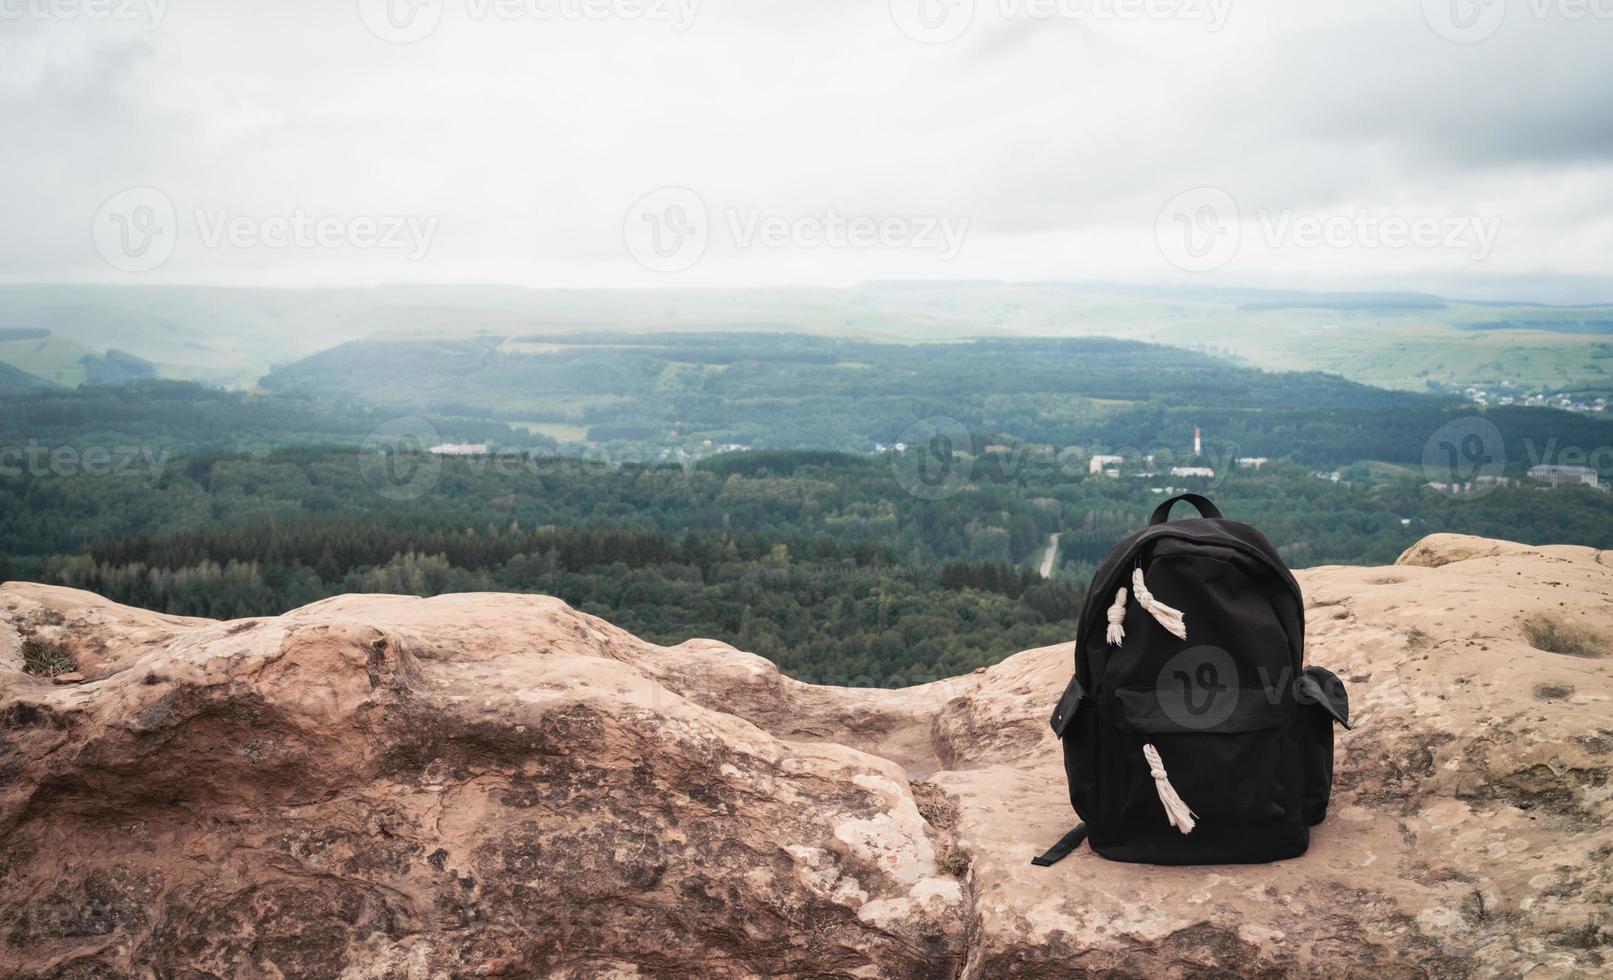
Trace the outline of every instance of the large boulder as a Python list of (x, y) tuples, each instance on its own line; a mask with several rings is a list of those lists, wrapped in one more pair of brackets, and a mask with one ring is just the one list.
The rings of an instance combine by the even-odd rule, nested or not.
[[(1347, 681), (1359, 724), (1340, 736), (1335, 804), (1305, 858), (1264, 866), (1169, 868), (1111, 864), (1083, 850), (1051, 869), (1028, 860), (1072, 825), (1057, 746), (1044, 721), (1071, 668), (1070, 645), (1028, 651), (975, 674), (897, 692), (818, 687), (786, 679), (768, 662), (711, 640), (656, 647), (545, 596), (340, 597), (272, 618), (224, 623), (148, 614), (70, 590), (23, 584), (0, 586), (0, 976), (118, 977), (827, 976), (1596, 975), (1613, 968), (1610, 928), (1613, 562), (1591, 549), (1429, 539), (1392, 568), (1321, 568), (1299, 573), (1308, 600), (1309, 656)], [(86, 678), (66, 685), (24, 672), (25, 648), (70, 656)]]

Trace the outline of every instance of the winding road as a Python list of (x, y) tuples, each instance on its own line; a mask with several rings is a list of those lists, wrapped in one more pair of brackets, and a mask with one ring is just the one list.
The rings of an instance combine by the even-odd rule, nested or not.
[(1054, 567), (1060, 534), (1054, 533), (1049, 536), (1047, 549), (1040, 568), (1041, 577), (1045, 579), (1050, 578)]

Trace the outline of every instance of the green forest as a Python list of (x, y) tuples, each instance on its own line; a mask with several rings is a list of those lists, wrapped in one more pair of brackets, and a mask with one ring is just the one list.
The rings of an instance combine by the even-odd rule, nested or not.
[[(726, 453), (685, 465), (611, 465), (534, 446), (460, 459), (408, 454), (391, 462), (433, 474), (420, 494), (395, 500), (375, 450), (359, 446), (372, 417), (290, 398), (242, 396), (141, 381), (132, 387), (59, 393), (5, 414), (4, 446), (29, 430), (71, 445), (74, 432), (112, 441), (162, 439), (163, 450), (119, 470), (90, 470), (84, 454), (71, 466), (0, 465), (0, 576), (87, 588), (122, 602), (174, 613), (220, 617), (264, 616), (344, 592), (433, 593), (488, 590), (550, 593), (658, 643), (713, 636), (775, 660), (793, 676), (829, 683), (889, 686), (956, 674), (1029, 647), (1067, 641), (1094, 563), (1121, 537), (1139, 527), (1160, 498), (1158, 480), (1091, 476), (1082, 460), (1040, 450), (960, 454), (942, 494), (910, 492), (914, 467), (933, 464), (928, 445), (880, 455), (785, 450)], [(1229, 516), (1261, 526), (1293, 565), (1388, 562), (1425, 533), (1444, 530), (1613, 548), (1613, 496), (1590, 488), (1502, 487), (1475, 499), (1448, 498), (1394, 467), (1348, 466), (1335, 483), (1296, 463), (1277, 461), (1258, 469), (1174, 482), (1211, 493)], [(497, 424), (436, 420), (445, 431), (460, 423), (466, 435), (518, 438)], [(1060, 536), (1051, 578), (1038, 573), (1053, 533)], [(283, 440), (326, 444), (262, 448)]]
[[(346, 591), (427, 594), (485, 590), (549, 593), (658, 643), (713, 636), (772, 659), (796, 677), (833, 684), (894, 685), (953, 675), (1030, 647), (1070, 640), (1088, 577), (1106, 550), (1141, 525), (1168, 489), (1210, 492), (1228, 515), (1261, 527), (1293, 566), (1388, 562), (1425, 534), (1439, 530), (1613, 548), (1613, 495), (1580, 486), (1545, 490), (1519, 477), (1535, 461), (1612, 463), (1613, 422), (1544, 408), (1477, 408), (1445, 395), (1383, 391), (1327, 375), (1266, 373), (1188, 351), (1112, 339), (883, 344), (795, 334), (516, 337), (345, 345), (274, 371), (259, 390), (232, 391), (146, 377), (115, 384), (0, 390), (0, 577), (64, 584), (163, 612), (229, 618), (273, 614)], [(1482, 447), (1452, 441), (1453, 461), (1515, 480), (1471, 496), (1449, 496), (1425, 485), (1441, 474), (1424, 459), (1442, 425), (1483, 415), (1494, 437)], [(1092, 454), (1122, 455), (1116, 479), (1091, 472)], [(486, 447), (466, 457), (428, 453), (437, 441)], [(1175, 465), (1212, 467), (1214, 477), (1169, 475)], [(1231, 465), (1241, 454), (1269, 457), (1259, 469)], [(1192, 454), (1193, 427), (1205, 430), (1203, 455)]]

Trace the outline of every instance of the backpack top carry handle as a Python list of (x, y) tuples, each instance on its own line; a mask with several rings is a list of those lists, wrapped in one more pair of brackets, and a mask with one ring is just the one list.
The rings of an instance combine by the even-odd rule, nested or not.
[(1150, 526), (1167, 523), (1172, 506), (1179, 502), (1186, 502), (1195, 507), (1203, 518), (1219, 519), (1223, 516), (1219, 509), (1207, 498), (1197, 493), (1184, 493), (1165, 500), (1154, 512), (1150, 521)]

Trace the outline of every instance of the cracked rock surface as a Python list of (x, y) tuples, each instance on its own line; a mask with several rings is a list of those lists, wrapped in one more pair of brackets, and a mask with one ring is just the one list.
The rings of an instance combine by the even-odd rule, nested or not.
[[(1208, 976), (1595, 976), (1613, 971), (1613, 786), (1613, 557), (1582, 547), (1540, 547), (1435, 534), (1388, 568), (1325, 567), (1298, 573), (1308, 601), (1308, 660), (1335, 670), (1349, 685), (1357, 730), (1339, 733), (1334, 805), (1304, 858), (1264, 866), (1161, 868), (1107, 863), (1083, 849), (1049, 870), (1028, 861), (1072, 825), (1058, 746), (1044, 722), (1072, 667), (1070, 645), (1027, 651), (983, 672), (897, 692), (819, 687), (783, 678), (769, 662), (708, 639), (655, 647), (549, 597), (508, 595), (344, 596), (270, 618), (223, 623), (140, 612), (74, 590), (15, 583), (0, 587), (0, 977), (807, 977)], [(62, 685), (22, 672), (25, 641), (69, 651), (86, 680)]]

